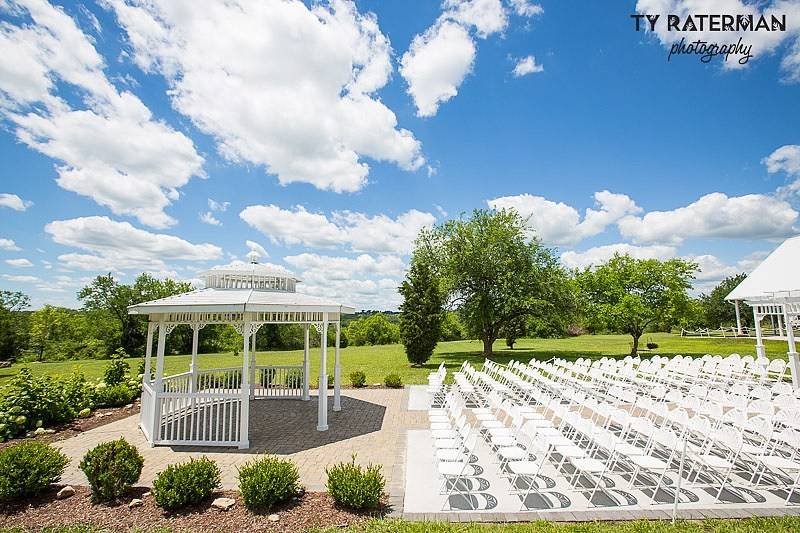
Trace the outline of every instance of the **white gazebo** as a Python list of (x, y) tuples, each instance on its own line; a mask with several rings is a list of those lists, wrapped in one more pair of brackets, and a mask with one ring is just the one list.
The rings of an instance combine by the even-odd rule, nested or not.
[[(309, 401), (309, 331), (312, 326), (321, 337), (317, 431), (327, 431), (327, 331), (330, 323), (335, 326), (334, 411), (340, 410), (340, 349), (341, 315), (355, 312), (353, 308), (340, 303), (295, 292), (296, 284), (300, 282), (293, 274), (279, 267), (257, 264), (255, 255), (249, 264), (240, 262), (213, 268), (200, 274), (206, 288), (130, 306), (128, 313), (149, 316), (140, 421), (140, 427), (151, 445), (189, 445), (249, 447), (249, 408), (251, 400), (283, 398)], [(264, 324), (301, 324), (304, 328), (304, 355), (302, 365), (260, 366), (255, 363), (255, 335)], [(199, 370), (197, 365), (199, 332), (208, 324), (231, 324), (242, 337), (242, 364), (236, 367)], [(166, 336), (179, 324), (188, 324), (193, 331), (191, 364), (187, 372), (164, 377), (164, 356)], [(157, 332), (155, 379), (151, 379), (153, 336)]]
[(766, 360), (761, 321), (769, 316), (778, 326), (773, 329), (778, 338), (787, 340), (789, 362), (792, 372), (792, 380), (795, 388), (800, 388), (800, 361), (797, 350), (794, 332), (800, 320), (800, 235), (786, 240), (777, 248), (732, 291), (726, 296), (727, 300), (733, 302), (736, 307), (737, 331), (739, 335), (743, 334), (739, 306), (741, 301), (752, 307), (756, 333), (756, 353), (760, 360)]

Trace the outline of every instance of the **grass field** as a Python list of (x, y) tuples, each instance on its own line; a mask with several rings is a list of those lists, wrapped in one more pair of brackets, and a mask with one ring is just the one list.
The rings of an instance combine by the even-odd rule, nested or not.
[[(373, 520), (360, 525), (343, 528), (339, 527), (321, 530), (313, 529), (308, 531), (316, 533), (340, 532), (351, 533), (523, 533), (771, 533), (800, 531), (800, 517), (784, 517), (782, 518), (754, 518), (735, 520), (680, 521), (675, 524), (665, 521), (646, 521), (575, 523), (555, 523), (543, 521), (513, 524), (452, 523), (432, 522), (406, 522), (394, 520)], [(41, 533), (109, 533), (111, 530), (87, 526), (76, 525), (72, 526), (43, 529)], [(134, 532), (171, 533), (169, 529), (138, 529)], [(23, 533), (24, 530), (13, 528), (0, 528), (0, 533)]]
[[(454, 341), (439, 343), (432, 359), (422, 368), (410, 368), (401, 345), (363, 346), (346, 348), (341, 350), (343, 384), (349, 384), (348, 376), (352, 371), (361, 370), (367, 374), (367, 384), (381, 383), (388, 373), (398, 373), (405, 384), (424, 383), (429, 372), (443, 362), (450, 368), (456, 368), (465, 359), (478, 366), (483, 362), (482, 345), (479, 341)], [(494, 360), (504, 363), (512, 359), (527, 361), (533, 358), (544, 360), (557, 356), (572, 360), (579, 357), (626, 356), (630, 351), (631, 338), (626, 335), (584, 335), (584, 336), (559, 339), (521, 339), (514, 350), (507, 349), (503, 341), (496, 342)], [(699, 356), (707, 353), (725, 355), (732, 353), (754, 354), (754, 339), (687, 338), (672, 334), (659, 333), (645, 336), (642, 343), (652, 340), (660, 346), (651, 354), (670, 355), (681, 354)], [(63, 375), (78, 369), (91, 378), (101, 376), (109, 361), (80, 360), (59, 362), (17, 364), (0, 370), (0, 384), (4, 383), (23, 366), (31, 368), (34, 374)], [(242, 364), (241, 355), (223, 354), (202, 354), (197, 358), (200, 368), (236, 367)], [(258, 364), (297, 364), (302, 362), (302, 351), (286, 352), (258, 352), (257, 357)], [(190, 355), (166, 356), (165, 374), (174, 374), (188, 370)], [(786, 357), (786, 343), (781, 341), (765, 341), (768, 357)], [(312, 380), (318, 375), (319, 355), (317, 349), (312, 351), (311, 364)], [(328, 363), (329, 374), (333, 372), (333, 350), (329, 348)], [(134, 370), (139, 365), (139, 358), (128, 360)], [(642, 356), (650, 353), (642, 350)]]

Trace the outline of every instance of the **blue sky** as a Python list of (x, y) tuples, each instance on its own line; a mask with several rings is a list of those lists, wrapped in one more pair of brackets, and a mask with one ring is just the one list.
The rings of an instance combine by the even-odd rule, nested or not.
[[(705, 65), (692, 55), (667, 58), (668, 47), (683, 35), (657, 27), (655, 32), (635, 32), (630, 13), (688, 13), (684, 0), (624, 2), (559, 2), (519, 0), (376, 1), (301, 3), (243, 0), (197, 10), (192, 2), (48, 2), (38, 0), (0, 0), (0, 288), (30, 293), (34, 304), (78, 305), (75, 292), (96, 274), (110, 271), (129, 282), (140, 271), (192, 280), (200, 269), (244, 258), (250, 248), (269, 255), (261, 259), (298, 273), (305, 291), (335, 296), (362, 308), (396, 309), (396, 290), (418, 229), (478, 207), (513, 207), (529, 218), (532, 232), (557, 249), (567, 267), (586, 267), (622, 250), (641, 257), (689, 257), (702, 264), (696, 290), (705, 290), (729, 274), (750, 269), (783, 239), (800, 232), (800, 105), (800, 1), (753, 4), (734, 0), (719, 3), (730, 13), (786, 12), (787, 32), (744, 34), (756, 56), (743, 66), (717, 59)], [(724, 41), (730, 36), (692, 35)]]

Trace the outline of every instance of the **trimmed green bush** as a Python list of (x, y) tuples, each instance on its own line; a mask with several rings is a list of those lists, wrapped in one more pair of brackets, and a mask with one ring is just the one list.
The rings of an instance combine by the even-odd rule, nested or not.
[(108, 385), (102, 383), (97, 386), (94, 392), (93, 398), (95, 407), (117, 407), (126, 405), (132, 403), (139, 394), (139, 391), (133, 389), (125, 383), (120, 383), (113, 385)]
[(144, 462), (143, 458), (136, 448), (127, 442), (123, 437), (118, 440), (102, 443), (87, 452), (80, 464), (80, 468), (86, 476), (90, 484), (93, 502), (110, 502), (117, 501), (127, 489), (139, 480)]
[(359, 370), (351, 373), (350, 376), (350, 380), (353, 387), (357, 388), (361, 388), (366, 386), (366, 375), (363, 371)]
[(389, 388), (402, 388), (403, 386), (401, 378), (398, 374), (393, 373), (387, 375), (384, 380), (385, 386)]
[(190, 459), (188, 462), (170, 465), (163, 471), (158, 474), (153, 483), (153, 494), (156, 504), (167, 510), (175, 510), (198, 503), (211, 496), (213, 490), (221, 486), (220, 470), (215, 462), (204, 456), (199, 459)]
[(350, 463), (339, 463), (326, 470), (328, 478), (326, 487), (329, 493), (337, 505), (357, 510), (378, 508), (385, 486), (385, 480), (381, 473), (381, 466), (370, 464), (365, 469), (355, 463), (356, 456), (354, 454)]
[(298, 470), (292, 461), (281, 459), (275, 456), (267, 455), (261, 458), (248, 462), (238, 469), (239, 489), (245, 504), (250, 510), (267, 510), (278, 504), (287, 500), (296, 494), (300, 490)]
[(129, 364), (121, 358), (125, 355), (122, 349), (122, 354), (117, 353), (113, 355), (108, 367), (106, 369), (104, 375), (104, 382), (110, 386), (117, 385), (123, 382), (130, 369)]
[(6, 448), (0, 451), (0, 501), (4, 502), (37, 495), (51, 484), (59, 481), (69, 461), (65, 455), (53, 447), (38, 441), (30, 441)]

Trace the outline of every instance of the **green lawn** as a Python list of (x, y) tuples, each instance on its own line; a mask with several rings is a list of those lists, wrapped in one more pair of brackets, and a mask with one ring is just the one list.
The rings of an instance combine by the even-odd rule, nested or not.
[[(555, 523), (543, 521), (527, 523), (503, 524), (420, 522), (406, 522), (394, 520), (373, 520), (361, 525), (343, 528), (339, 527), (322, 530), (314, 529), (309, 531), (324, 533), (338, 531), (349, 533), (490, 533), (496, 532), (509, 533), (771, 533), (800, 531), (800, 517), (783, 517), (781, 518), (754, 518), (735, 520), (680, 521), (674, 524), (668, 521), (648, 521), (573, 523)], [(107, 533), (111, 530), (86, 526), (71, 526), (42, 529), (41, 533)], [(137, 529), (136, 532), (171, 533), (169, 529)], [(24, 530), (15, 528), (0, 528), (0, 533), (23, 533)]]
[[(347, 375), (356, 370), (364, 370), (368, 384), (381, 383), (388, 373), (398, 373), (406, 384), (424, 383), (428, 373), (442, 362), (449, 368), (457, 368), (465, 359), (478, 366), (483, 361), (482, 344), (478, 341), (440, 342), (432, 359), (422, 368), (410, 368), (401, 345), (363, 346), (342, 349), (343, 383), (348, 383)], [(506, 348), (503, 340), (496, 343), (494, 360), (504, 363), (514, 358), (526, 361), (532, 358), (547, 360), (554, 356), (575, 359), (579, 357), (624, 356), (629, 353), (631, 340), (628, 335), (585, 335), (563, 339), (521, 339), (513, 351)], [(679, 354), (699, 356), (707, 353), (724, 355), (732, 353), (754, 354), (754, 339), (683, 338), (677, 335), (660, 333), (644, 336), (643, 343), (651, 339), (660, 345), (652, 354), (669, 355)], [(5, 382), (24, 365), (30, 367), (35, 374), (61, 375), (69, 373), (78, 368), (90, 378), (101, 376), (108, 362), (95, 360), (16, 364), (8, 368), (0, 368), (0, 383)], [(297, 364), (302, 362), (302, 351), (286, 352), (258, 352), (257, 357), (258, 364)], [(242, 365), (241, 356), (226, 354), (201, 354), (198, 359), (201, 368), (229, 367)], [(188, 370), (190, 356), (167, 356), (165, 363), (166, 374), (173, 374)], [(768, 357), (786, 357), (786, 342), (766, 341)], [(312, 351), (311, 365), (312, 377), (318, 375), (318, 349)], [(333, 350), (329, 349), (328, 361), (329, 373), (333, 370)], [(130, 359), (131, 368), (136, 368), (140, 359)]]

